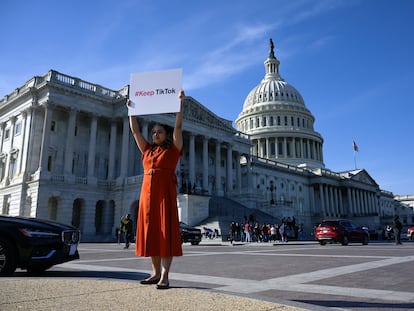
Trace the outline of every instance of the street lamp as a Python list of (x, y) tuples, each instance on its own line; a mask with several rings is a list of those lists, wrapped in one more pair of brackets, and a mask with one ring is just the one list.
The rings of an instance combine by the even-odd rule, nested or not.
[(270, 204), (272, 205), (274, 204), (273, 193), (273, 192), (275, 188), (274, 189), (274, 184), (272, 180), (270, 182), (270, 186), (269, 188), (271, 193), (271, 197)]

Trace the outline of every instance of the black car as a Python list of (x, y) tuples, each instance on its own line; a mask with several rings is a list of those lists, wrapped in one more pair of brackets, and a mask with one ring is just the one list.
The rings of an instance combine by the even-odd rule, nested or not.
[(80, 231), (74, 227), (46, 220), (42, 220), (34, 218), (4, 216), (0, 215), (0, 275), (9, 275), (13, 274), (16, 268), (25, 269), (30, 272), (41, 272), (46, 270), (54, 265), (77, 259), (79, 259), (78, 246), (80, 239)]
[(190, 242), (193, 245), (197, 245), (201, 242), (202, 236), (201, 230), (190, 226), (185, 223), (181, 222), (180, 223), (180, 227), (182, 243)]

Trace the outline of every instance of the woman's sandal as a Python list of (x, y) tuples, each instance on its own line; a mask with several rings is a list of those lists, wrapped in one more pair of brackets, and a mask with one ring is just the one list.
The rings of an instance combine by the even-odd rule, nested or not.
[(169, 289), (169, 282), (165, 284), (158, 284), (156, 285), (156, 289), (160, 289), (161, 290), (165, 289)]
[(158, 283), (160, 279), (158, 278), (156, 279), (147, 279), (140, 281), (140, 284), (145, 285), (151, 285), (156, 284)]

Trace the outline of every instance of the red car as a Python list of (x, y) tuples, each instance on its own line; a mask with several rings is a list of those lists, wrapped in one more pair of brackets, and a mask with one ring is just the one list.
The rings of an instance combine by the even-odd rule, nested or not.
[(356, 225), (350, 221), (345, 219), (336, 219), (332, 220), (325, 220), (320, 223), (316, 228), (315, 233), (315, 239), (319, 241), (320, 245), (324, 245), (327, 243), (340, 243), (343, 245), (348, 245), (349, 242), (358, 242), (367, 245), (369, 241), (369, 233), (360, 226)]

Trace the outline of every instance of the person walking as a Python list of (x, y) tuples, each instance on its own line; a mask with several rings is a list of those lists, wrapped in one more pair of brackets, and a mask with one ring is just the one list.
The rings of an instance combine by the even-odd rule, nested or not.
[[(175, 125), (173, 129), (164, 124), (155, 124), (152, 129), (152, 143), (149, 143), (141, 132), (136, 116), (129, 117), (131, 131), (138, 147), (142, 154), (142, 162), (144, 173), (139, 203), (136, 237), (136, 248), (135, 252), (137, 256), (151, 257), (152, 273), (149, 278), (142, 280), (140, 284), (156, 284), (156, 289), (169, 289), (169, 273), (172, 262), (174, 256), (182, 256), (181, 236), (179, 224), (177, 201), (177, 178), (175, 172), (177, 164), (180, 158), (183, 146), (182, 128), (183, 112), (183, 107), (185, 95), (182, 89), (179, 94), (180, 108), (176, 115)], [(128, 99), (128, 107), (132, 104)]]
[(121, 221), (121, 231), (123, 232), (125, 241), (125, 245), (124, 249), (128, 249), (129, 248), (133, 230), (133, 224), (130, 214), (126, 214), (124, 218)]
[(395, 240), (395, 244), (398, 245), (402, 245), (400, 238), (401, 234), (401, 231), (403, 227), (401, 221), (400, 223), (399, 217), (400, 216), (396, 215), (394, 217), (394, 224), (393, 228)]

